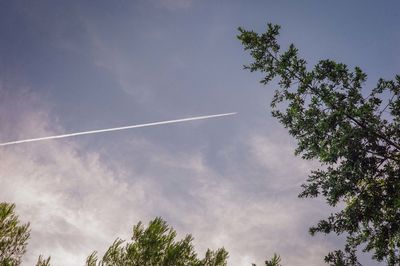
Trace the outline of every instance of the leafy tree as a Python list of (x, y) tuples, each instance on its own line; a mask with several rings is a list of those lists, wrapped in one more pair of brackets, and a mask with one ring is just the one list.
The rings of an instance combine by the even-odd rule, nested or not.
[(110, 265), (117, 266), (119, 265), (124, 266), (128, 265), (135, 266), (152, 266), (156, 265), (175, 266), (225, 266), (229, 254), (222, 248), (215, 251), (207, 250), (206, 254), (204, 259), (198, 259), (192, 243), (193, 237), (189, 234), (183, 239), (179, 241), (175, 241), (176, 233), (173, 228), (169, 227), (165, 221), (160, 218), (156, 218), (150, 222), (146, 229), (141, 222), (133, 227), (132, 242), (127, 243), (120, 239), (116, 239), (103, 256), (101, 260), (98, 260), (96, 251), (87, 258), (86, 265), (91, 266), (102, 265), (106, 266)]
[[(183, 239), (179, 241), (175, 241), (176, 233), (173, 228), (168, 226), (166, 222), (160, 218), (156, 218), (150, 222), (148, 227), (144, 228), (141, 222), (133, 227), (133, 232), (132, 241), (124, 245), (124, 241), (120, 239), (115, 240), (100, 260), (97, 257), (97, 253), (93, 252), (87, 259), (86, 266), (94, 266), (98, 265), (107, 266), (125, 266), (129, 265), (134, 266), (177, 266), (181, 265), (190, 266), (225, 266), (228, 256), (228, 252), (223, 248), (212, 251), (208, 249), (203, 259), (198, 259), (192, 243), (193, 237), (189, 234)], [(20, 265), (22, 256), (25, 252), (30, 234), (29, 223), (21, 225), (17, 215), (14, 214), (15, 204), (9, 204), (4, 202), (0, 204), (0, 265), (5, 266), (13, 266)], [(36, 266), (50, 266), (50, 256), (46, 259), (41, 256), (39, 256)]]
[(2, 202), (0, 205), (0, 265), (19, 265), (21, 262), (21, 258), (26, 251), (27, 241), (30, 235), (29, 223), (25, 224), (21, 224), (14, 212), (15, 205)]
[(344, 249), (331, 252), (324, 259), (332, 265), (358, 265), (356, 251), (362, 245), (364, 251), (373, 252), (373, 259), (380, 261), (385, 260), (388, 265), (400, 265), (400, 89), (400, 76), (396, 75), (394, 80), (379, 79), (375, 88), (364, 90), (367, 75), (357, 66), (352, 71), (344, 64), (328, 60), (322, 60), (312, 67), (308, 67), (306, 61), (300, 57), (298, 51), (292, 43), (284, 52), (277, 40), (281, 26), (268, 24), (267, 31), (261, 34), (239, 28), (239, 38), (245, 49), (249, 51), (254, 61), (244, 67), (252, 72), (257, 70), (265, 75), (260, 82), (265, 85), (276, 79), (278, 88), (272, 100), (272, 115), (278, 119), (298, 142), (295, 154), (307, 160), (315, 159), (321, 163), (321, 167), (312, 171), (303, 187), (300, 197), (316, 197), (321, 195), (326, 198), (329, 205), (334, 206), (343, 203), (343, 208), (309, 229), (312, 235), (318, 232), (327, 234), (332, 232), (346, 235), (346, 243)]

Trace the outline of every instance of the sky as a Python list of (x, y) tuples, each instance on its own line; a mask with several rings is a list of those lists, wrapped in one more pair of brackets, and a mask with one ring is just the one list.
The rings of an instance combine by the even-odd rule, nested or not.
[[(106, 1), (0, 1), (0, 142), (212, 114), (239, 112), (234, 116), (151, 127), (0, 147), (0, 201), (15, 202), (20, 220), (31, 223), (31, 236), (23, 265), (33, 265), (39, 255), (51, 256), (54, 265), (82, 265), (89, 254), (95, 250), (101, 253), (118, 237), (128, 239), (133, 225), (140, 221), (147, 222), (159, 215), (176, 229), (179, 237), (192, 233), (199, 256), (203, 256), (206, 249), (224, 247), (229, 251), (229, 266), (260, 264), (276, 252), (281, 255), (284, 265), (320, 265), (328, 251), (342, 247), (343, 238), (332, 235), (309, 236), (308, 228), (334, 211), (322, 199), (299, 199), (300, 186), (317, 163), (296, 158), (293, 153), (296, 143), (279, 123), (271, 117), (269, 104), (275, 85), (262, 86), (259, 82), (261, 75), (243, 70), (243, 65), (251, 61), (236, 37), (239, 26), (260, 32), (264, 31), (268, 22), (282, 25), (280, 40), (284, 48), (293, 42), (311, 67), (317, 60), (329, 58), (345, 63), (350, 67), (359, 66), (368, 74), (367, 89), (372, 88), (379, 77), (392, 78), (400, 69), (400, 30), (400, 4), (396, 1), (232, 1), (168, 0)], [(368, 254), (361, 257), (363, 265), (379, 265), (370, 260)]]

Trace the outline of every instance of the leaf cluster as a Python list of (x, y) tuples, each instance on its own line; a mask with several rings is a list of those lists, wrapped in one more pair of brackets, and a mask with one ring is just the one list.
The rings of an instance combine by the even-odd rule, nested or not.
[[(280, 256), (275, 253), (273, 257), (269, 260), (265, 261), (265, 266), (282, 266), (281, 261), (281, 260)], [(252, 266), (256, 266), (256, 264), (252, 264)]]

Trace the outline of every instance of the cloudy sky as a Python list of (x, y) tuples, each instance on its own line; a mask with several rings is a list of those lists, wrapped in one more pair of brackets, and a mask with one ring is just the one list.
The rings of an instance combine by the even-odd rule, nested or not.
[[(281, 40), (284, 46), (294, 42), (311, 65), (320, 59), (330, 58), (364, 69), (369, 75), (368, 86), (372, 86), (379, 77), (391, 78), (400, 70), (400, 4), (395, 1), (273, 1), (136, 0), (129, 1), (0, 1), (0, 142), (74, 132), (227, 112), (240, 112), (235, 116), (93, 135), (8, 146), (0, 148), (0, 201), (15, 202), (21, 220), (31, 222), (31, 237), (24, 265), (33, 265), (39, 254), (52, 255), (53, 265), (82, 265), (86, 257), (95, 249), (102, 253), (118, 236), (128, 240), (132, 224), (161, 216), (178, 231), (179, 237), (191, 232), (198, 252), (202, 255), (207, 247), (216, 248), (224, 246), (230, 253), (229, 265), (249, 265), (253, 262), (261, 263), (275, 252), (282, 254), (284, 265), (321, 265), (323, 256), (330, 250), (341, 247), (342, 240), (334, 236), (308, 236), (308, 227), (334, 210), (327, 207), (323, 199), (298, 199), (299, 187), (316, 163), (303, 161), (293, 156), (295, 142), (270, 114), (269, 103), (274, 86), (263, 87), (258, 82), (261, 76), (243, 70), (242, 65), (250, 61), (236, 37), (238, 25), (261, 32), (269, 21), (282, 25)], [(364, 265), (373, 265), (366, 256)]]

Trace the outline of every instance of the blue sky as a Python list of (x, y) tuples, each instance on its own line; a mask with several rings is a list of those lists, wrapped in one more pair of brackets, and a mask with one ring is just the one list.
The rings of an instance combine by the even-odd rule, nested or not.
[(296, 197), (309, 170), (316, 166), (316, 162), (305, 162), (293, 156), (295, 142), (270, 115), (269, 104), (274, 85), (263, 87), (258, 82), (261, 76), (243, 70), (241, 66), (250, 60), (236, 38), (238, 26), (263, 32), (268, 21), (282, 25), (281, 43), (284, 47), (293, 42), (311, 65), (321, 59), (329, 58), (364, 69), (368, 73), (367, 89), (372, 87), (379, 77), (392, 78), (399, 70), (400, 34), (400, 7), (397, 1), (247, 1), (139, 0), (135, 1), (1, 1), (0, 7), (0, 119), (2, 126), (0, 136), (1, 142), (72, 132), (227, 112), (240, 112), (237, 116), (205, 121), (201, 121), (12, 146), (0, 149), (0, 182), (2, 201), (15, 202), (22, 219), (31, 221), (32, 236), (25, 260), (29, 266), (39, 254), (51, 255), (55, 265), (72, 265), (81, 263), (95, 249), (101, 252), (118, 236), (127, 238), (132, 225), (140, 220), (147, 221), (156, 216), (162, 216), (182, 235), (192, 233), (200, 254), (208, 247), (215, 248), (225, 246), (230, 253), (230, 265), (248, 265), (252, 262), (260, 263), (275, 252), (282, 254), (284, 265), (319, 265), (327, 251), (341, 246), (341, 240), (333, 236), (310, 237), (307, 233), (308, 227), (331, 212), (322, 199), (301, 201)]

